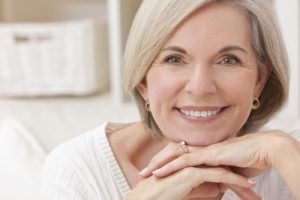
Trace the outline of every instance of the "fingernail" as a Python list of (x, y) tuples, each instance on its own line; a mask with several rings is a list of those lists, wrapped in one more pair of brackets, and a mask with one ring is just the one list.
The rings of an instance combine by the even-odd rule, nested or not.
[(154, 171), (151, 173), (154, 175), (158, 175), (163, 171), (160, 169), (158, 169)]
[(252, 185), (255, 185), (256, 183), (256, 181), (249, 179), (248, 178), (248, 182)]
[(139, 173), (140, 176), (144, 176), (147, 175), (148, 171), (148, 168), (147, 167), (145, 168), (141, 171)]

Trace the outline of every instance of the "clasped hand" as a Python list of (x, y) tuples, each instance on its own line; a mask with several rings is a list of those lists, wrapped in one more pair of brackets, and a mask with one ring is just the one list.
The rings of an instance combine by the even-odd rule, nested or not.
[[(270, 133), (256, 133), (250, 134), (240, 137), (231, 138), (225, 141), (205, 147), (188, 146), (189, 152), (183, 154), (178, 143), (171, 142), (150, 161), (148, 165), (140, 174), (144, 178), (133, 190), (129, 196), (137, 196), (142, 193), (144, 195), (137, 199), (154, 199), (169, 200), (198, 199), (212, 197), (221, 197), (226, 190), (230, 189), (238, 195), (242, 200), (250, 200), (261, 199), (251, 189), (256, 183), (249, 178), (260, 174), (272, 167), (272, 162), (269, 145), (270, 141), (282, 137), (281, 133), (274, 132)], [(143, 190), (147, 191), (146, 194), (142, 192)]]

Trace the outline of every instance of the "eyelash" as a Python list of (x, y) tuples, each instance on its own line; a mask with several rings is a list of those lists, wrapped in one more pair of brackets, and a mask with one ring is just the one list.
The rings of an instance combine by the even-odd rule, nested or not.
[[(234, 65), (242, 63), (241, 62), (241, 61), (238, 57), (231, 55), (227, 55), (225, 56), (224, 56), (220, 62), (218, 64), (230, 65)], [(225, 63), (221, 63), (227, 59), (230, 60), (228, 59), (233, 59), (235, 63), (229, 63), (231, 64)]]
[[(185, 64), (185, 62), (183, 60), (182, 56), (178, 55), (170, 55), (165, 58), (163, 60), (164, 63), (172, 64), (174, 65)], [(171, 61), (171, 59), (175, 59), (180, 61)]]
[[(233, 55), (225, 55), (222, 59), (222, 60), (218, 62), (218, 64), (229, 65), (233, 65), (240, 64), (241, 62), (241, 60), (237, 57)], [(182, 56), (178, 55), (170, 55), (163, 59), (164, 64), (165, 63), (175, 65), (185, 64), (185, 62), (183, 60)], [(225, 63), (223, 62), (227, 59), (228, 61), (229, 59), (233, 60), (234, 63)], [(178, 61), (171, 61), (171, 59), (174, 59)]]

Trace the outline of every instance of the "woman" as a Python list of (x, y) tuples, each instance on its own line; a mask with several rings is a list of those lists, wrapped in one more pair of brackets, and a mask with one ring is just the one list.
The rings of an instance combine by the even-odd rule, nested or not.
[[(259, 132), (258, 129), (280, 109), (286, 100), (288, 88), (287, 61), (284, 47), (271, 6), (264, 0), (163, 0), (144, 0), (135, 18), (128, 42), (125, 55), (124, 82), (125, 87), (133, 96), (138, 106), (142, 118), (141, 122), (124, 125), (108, 123), (60, 146), (48, 156), (44, 169), (44, 187), (45, 199), (112, 199), (143, 200), (224, 199), (300, 199), (299, 185), (300, 177), (296, 172), (300, 167), (300, 143), (289, 135), (280, 131)], [(295, 136), (299, 138), (300, 132), (295, 132)]]

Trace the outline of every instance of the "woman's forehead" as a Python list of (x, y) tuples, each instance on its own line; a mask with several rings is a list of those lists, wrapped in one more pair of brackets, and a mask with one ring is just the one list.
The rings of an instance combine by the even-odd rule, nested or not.
[(250, 25), (249, 21), (245, 13), (236, 7), (230, 5), (222, 4), (215, 4), (203, 8), (196, 11), (189, 17), (175, 30), (170, 38), (165, 45), (166, 46), (175, 44), (179, 46), (191, 46), (212, 47), (235, 45), (243, 46), (245, 48), (251, 48), (251, 44)]

